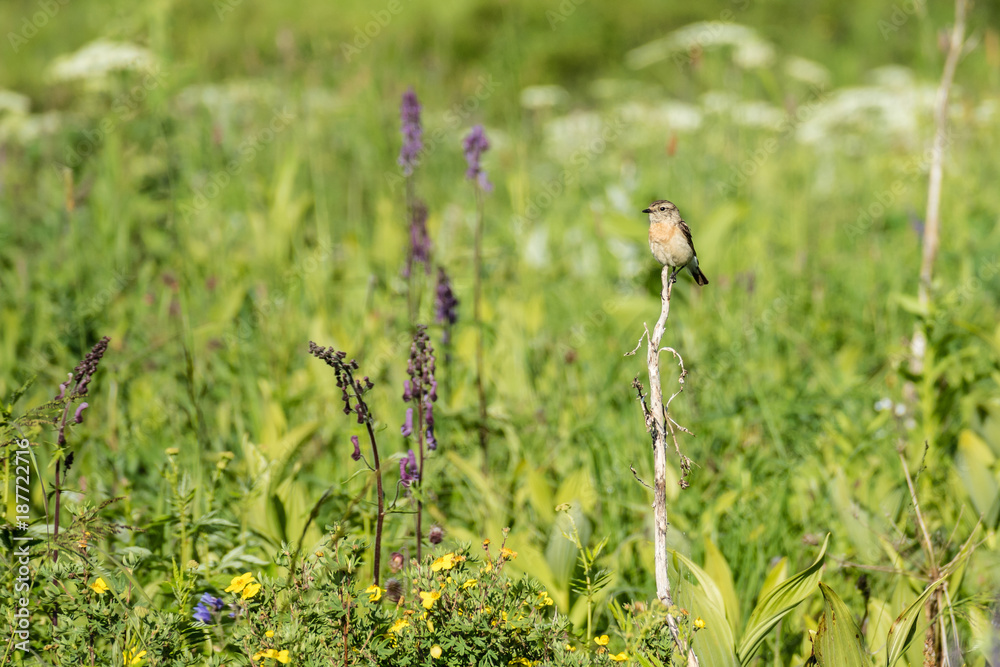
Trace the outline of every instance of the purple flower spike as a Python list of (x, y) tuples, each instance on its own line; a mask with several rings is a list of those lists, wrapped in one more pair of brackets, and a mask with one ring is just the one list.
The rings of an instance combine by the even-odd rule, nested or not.
[(435, 322), (446, 325), (442, 339), (444, 344), (448, 344), (450, 340), (451, 328), (457, 321), (457, 309), (459, 302), (452, 289), (451, 282), (443, 267), (439, 266), (435, 297)]
[(437, 449), (437, 442), (432, 428), (428, 427), (426, 431), (426, 439), (429, 450), (433, 451)]
[(481, 159), (482, 153), (489, 149), (490, 145), (482, 125), (475, 125), (463, 141), (463, 147), (468, 167), (466, 174), (466, 180), (475, 180), (484, 192), (491, 192), (493, 187), (487, 178), (486, 174), (481, 165)]
[(413, 481), (419, 481), (419, 472), (414, 451), (410, 449), (407, 456), (400, 460), (400, 470), (401, 484), (407, 489)]
[(408, 402), (412, 399), (411, 386), (409, 380), (404, 380), (404, 392), (402, 397), (404, 402)]
[(412, 175), (414, 167), (419, 164), (419, 155), (423, 148), (422, 137), (422, 131), (420, 113), (422, 108), (412, 87), (403, 94), (400, 109), (402, 128), (403, 142), (398, 160), (405, 177)]
[(354, 461), (359, 461), (362, 456), (360, 448), (359, 440), (358, 436), (351, 436), (351, 441), (354, 447), (354, 450), (351, 456)]
[(401, 433), (404, 437), (408, 437), (412, 435), (413, 431), (413, 408), (407, 408), (406, 415), (404, 424), (401, 428)]
[(78, 424), (82, 423), (82, 414), (85, 409), (89, 407), (89, 404), (86, 402), (82, 402), (77, 408), (74, 415), (74, 423)]
[(427, 227), (428, 211), (425, 203), (418, 199), (413, 204), (410, 213), (410, 247), (406, 265), (404, 269), (404, 277), (410, 277), (415, 262), (424, 263), (426, 275), (430, 273), (430, 260), (432, 245)]

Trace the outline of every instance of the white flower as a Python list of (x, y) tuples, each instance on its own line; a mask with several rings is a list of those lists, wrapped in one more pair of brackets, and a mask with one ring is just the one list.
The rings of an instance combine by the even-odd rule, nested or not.
[(828, 69), (821, 64), (811, 60), (795, 56), (791, 56), (785, 60), (784, 71), (791, 78), (819, 87), (827, 87), (830, 83), (831, 77)]
[(626, 56), (626, 64), (632, 69), (641, 69), (666, 59), (675, 54), (686, 54), (694, 50), (709, 50), (716, 47), (727, 46), (734, 47), (733, 58), (734, 63), (744, 68), (766, 67), (772, 65), (774, 58), (774, 47), (750, 27), (738, 24), (719, 21), (691, 23), (667, 35), (630, 51)]
[(156, 63), (153, 53), (142, 47), (128, 43), (99, 40), (86, 45), (74, 53), (57, 58), (49, 68), (49, 76), (56, 81), (99, 79), (115, 71), (145, 71), (151, 69)]
[(785, 121), (786, 115), (781, 109), (762, 101), (742, 101), (733, 106), (731, 111), (734, 122), (739, 125), (774, 130), (780, 129)]
[(22, 94), (10, 90), (0, 89), (0, 112), (8, 112), (20, 115), (25, 115), (29, 112), (30, 106), (30, 98)]
[(556, 85), (540, 85), (536, 86), (530, 86), (522, 90), (520, 96), (520, 103), (522, 107), (529, 109), (537, 109), (554, 107), (567, 101), (569, 96), (566, 90), (560, 86)]

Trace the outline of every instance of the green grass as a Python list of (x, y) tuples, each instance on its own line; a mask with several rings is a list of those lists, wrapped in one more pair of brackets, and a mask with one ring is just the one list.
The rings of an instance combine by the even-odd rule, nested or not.
[[(670, 489), (671, 542), (700, 563), (710, 540), (726, 557), (745, 620), (774, 559), (788, 556), (792, 572), (810, 563), (826, 532), (833, 533), (825, 578), (860, 616), (854, 563), (894, 568), (878, 537), (922, 562), (895, 445), (902, 438), (912, 470), (920, 467), (924, 439), (931, 448), (918, 484), (935, 539), (950, 554), (986, 509), (973, 502), (960, 438), (977, 433), (993, 457), (987, 476), (996, 488), (1000, 452), (999, 175), (1000, 117), (974, 118), (1000, 82), (996, 8), (976, 5), (969, 22), (982, 43), (960, 63), (946, 172), (931, 341), (941, 367), (918, 386), (909, 430), (872, 406), (885, 396), (901, 403), (921, 248), (908, 216), (924, 214), (927, 173), (908, 168), (930, 142), (929, 113), (907, 139), (876, 128), (805, 146), (794, 133), (739, 126), (724, 114), (708, 115), (690, 132), (625, 117), (617, 136), (598, 149), (584, 133), (558, 155), (545, 132), (552, 122), (588, 113), (614, 126), (626, 103), (688, 102), (721, 89), (789, 112), (818, 97), (780, 70), (739, 70), (723, 51), (706, 51), (698, 68), (663, 63), (637, 72), (625, 67), (625, 53), (694, 20), (716, 20), (726, 8), (774, 42), (778, 56), (805, 56), (829, 67), (833, 91), (865, 83), (871, 68), (896, 63), (911, 67), (918, 82), (934, 87), (942, 64), (935, 33), (951, 19), (950, 8), (936, 5), (883, 40), (877, 25), (894, 11), (891, 3), (730, 4), (699, 10), (662, 9), (659, 2), (583, 3), (552, 31), (544, 7), (525, 2), (410, 3), (349, 63), (340, 45), (371, 17), (365, 3), (301, 6), (243, 2), (221, 21), (210, 4), (154, 3), (146, 7), (74, 0), (17, 53), (5, 52), (0, 86), (29, 95), (33, 112), (62, 112), (58, 129), (26, 141), (0, 133), (0, 395), (8, 396), (33, 373), (39, 377), (17, 408), (42, 404), (102, 334), (113, 338), (88, 400), (92, 406), (69, 437), (77, 458), (69, 483), (87, 503), (126, 497), (105, 510), (109, 519), (148, 529), (107, 538), (101, 547), (112, 554), (129, 545), (150, 549), (145, 581), (156, 604), (168, 610), (171, 559), (217, 560), (238, 544), (260, 559), (299, 539), (311, 509), (329, 487), (333, 493), (306, 534), (306, 546), (321, 541), (325, 525), (341, 522), (354, 536), (372, 536), (374, 492), (355, 504), (368, 479), (350, 458), (354, 421), (342, 415), (331, 372), (306, 352), (308, 340), (347, 351), (377, 385), (370, 396), (384, 458), (404, 454), (402, 392), (410, 340), (402, 271), (408, 238), (403, 188), (391, 188), (399, 146), (398, 97), (413, 84), (424, 106), (425, 138), (441, 136), (415, 175), (416, 192), (428, 203), (435, 262), (448, 268), (461, 304), (450, 366), (439, 353), (438, 451), (429, 462), (427, 513), (454, 541), (476, 543), (510, 526), (519, 569), (538, 578), (577, 625), (586, 614), (569, 583), (576, 557), (553, 507), (573, 503), (584, 543), (609, 538), (601, 564), (615, 573), (607, 595), (640, 601), (653, 597), (650, 495), (632, 476), (653, 479), (649, 441), (630, 382), (647, 377), (640, 356), (624, 357), (658, 313), (658, 271), (645, 246), (645, 205), (669, 197), (689, 221), (710, 286), (699, 289), (685, 274), (678, 283), (665, 342), (682, 353), (690, 375), (673, 407), (676, 419), (697, 434), (683, 443), (696, 465), (689, 490)], [(461, 137), (480, 121), (494, 144), (484, 161), (497, 190), (486, 201), (484, 328), (492, 448), (484, 463), (477, 444), (472, 310), (474, 191), (464, 179)], [(47, 63), (101, 36), (145, 44), (162, 63), (161, 77), (116, 74), (101, 92), (45, 80)], [(977, 601), (997, 589), (996, 513), (954, 597)], [(822, 607), (816, 596), (764, 650), (786, 664), (810, 654), (805, 632)], [(566, 103), (534, 112), (518, 104), (524, 86), (554, 83), (569, 91)], [(899, 578), (870, 571), (874, 597), (897, 602), (917, 597)], [(386, 553), (414, 544), (409, 513), (387, 518)], [(179, 482), (163, 478), (170, 446), (193, 494), (189, 509), (178, 510)], [(182, 547), (177, 520), (187, 512), (192, 523), (216, 513), (232, 526), (201, 525), (198, 539)], [(568, 168), (574, 178), (526, 224), (525, 211)], [(898, 193), (869, 227), (854, 232), (860, 214), (896, 183)], [(0, 8), (1, 24), (17, 26), (37, 5), (20, 1)], [(632, 82), (610, 98), (593, 93), (598, 78)], [(215, 195), (211, 185), (234, 159), (240, 168)], [(432, 319), (433, 283), (427, 282), (419, 321)], [(211, 476), (224, 452), (235, 454), (215, 485)], [(280, 112), (289, 117), (271, 137), (260, 134)], [(53, 449), (36, 448), (43, 476)], [(34, 487), (33, 516), (42, 516), (41, 488)], [(386, 475), (393, 489), (399, 458), (390, 459)], [(474, 111), (460, 111), (477, 92), (484, 98)], [(663, 356), (668, 389), (677, 375)], [(597, 623), (611, 622), (602, 603)]]

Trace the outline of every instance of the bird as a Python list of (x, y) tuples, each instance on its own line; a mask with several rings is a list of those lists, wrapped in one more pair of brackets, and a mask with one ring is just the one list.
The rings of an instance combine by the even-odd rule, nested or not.
[(700, 269), (690, 229), (673, 203), (666, 200), (657, 200), (641, 212), (649, 214), (649, 245), (655, 259), (663, 265), (674, 269), (670, 276), (670, 281), (676, 281), (676, 274), (686, 266), (699, 286), (707, 285), (709, 281)]

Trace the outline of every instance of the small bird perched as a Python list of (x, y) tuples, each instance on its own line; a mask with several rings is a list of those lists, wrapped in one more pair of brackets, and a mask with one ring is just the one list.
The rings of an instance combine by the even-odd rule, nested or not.
[(709, 281), (700, 270), (690, 230), (674, 204), (666, 200), (657, 200), (641, 212), (649, 213), (649, 245), (655, 259), (664, 265), (674, 268), (670, 278), (675, 281), (676, 274), (686, 266), (699, 286), (707, 285)]

